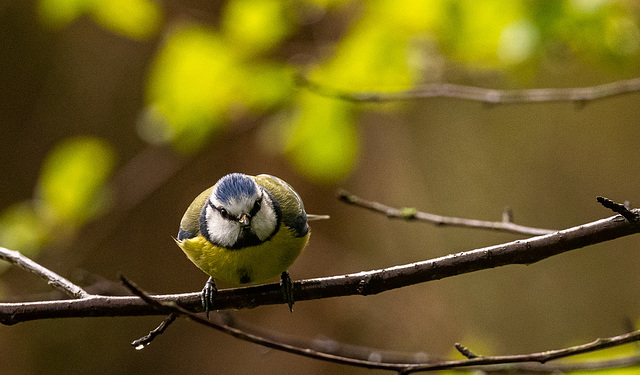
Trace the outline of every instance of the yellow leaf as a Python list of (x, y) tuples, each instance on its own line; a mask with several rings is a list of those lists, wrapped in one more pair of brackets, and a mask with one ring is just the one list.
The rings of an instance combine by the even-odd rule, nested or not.
[(59, 28), (65, 26), (83, 14), (90, 14), (97, 22), (105, 28), (121, 35), (134, 39), (146, 39), (156, 34), (160, 28), (163, 17), (162, 9), (157, 3), (149, 0), (38, 0), (37, 11), (42, 22), (50, 27)]
[(10, 249), (19, 251), (26, 255), (31, 256), (38, 250), (48, 237), (50, 229), (43, 221), (34, 208), (31, 202), (23, 202), (11, 206), (5, 209), (0, 215), (0, 245)]
[(92, 7), (93, 0), (39, 0), (37, 4), (37, 12), (40, 19), (45, 25), (55, 28), (60, 28), (65, 26), (87, 11)]
[(154, 121), (139, 124), (144, 128), (141, 134), (157, 133), (163, 142), (170, 142), (179, 150), (185, 152), (195, 151), (202, 147), (213, 133), (224, 125), (227, 112), (232, 104), (241, 100), (238, 94), (241, 76), (236, 64), (237, 60), (229, 48), (214, 30), (196, 25), (184, 25), (172, 34), (158, 54), (150, 70), (147, 88), (148, 111), (153, 111), (154, 115), (145, 119)]
[(161, 25), (163, 17), (162, 10), (158, 4), (152, 1), (146, 0), (95, 0), (92, 9), (92, 14), (97, 23), (112, 31), (130, 38), (142, 40), (151, 37), (157, 33)]
[(287, 155), (295, 167), (304, 175), (318, 183), (331, 184), (345, 178), (348, 174), (353, 169), (358, 151), (358, 137), (353, 118), (353, 110), (349, 104), (336, 100), (314, 96), (310, 94), (302, 94), (299, 111), (288, 131), (287, 142), (285, 150)]
[(75, 137), (64, 141), (56, 146), (50, 153), (45, 161), (41, 172), (39, 184), (41, 202), (44, 208), (51, 216), (56, 224), (78, 226), (102, 212), (106, 206), (106, 189), (105, 184), (112, 171), (115, 160), (115, 153), (109, 144), (100, 139), (88, 137)]
[(227, 4), (223, 14), (222, 27), (224, 33), (230, 44), (239, 51), (243, 51), (247, 54), (254, 54), (272, 49), (282, 41), (291, 31), (292, 25), (286, 14), (286, 2), (274, 0), (232, 0)]

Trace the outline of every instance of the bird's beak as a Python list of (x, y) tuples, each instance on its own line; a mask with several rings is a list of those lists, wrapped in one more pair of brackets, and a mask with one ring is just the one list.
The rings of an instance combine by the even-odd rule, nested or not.
[(250, 218), (247, 214), (243, 214), (239, 220), (240, 224), (243, 226), (249, 226), (250, 222)]

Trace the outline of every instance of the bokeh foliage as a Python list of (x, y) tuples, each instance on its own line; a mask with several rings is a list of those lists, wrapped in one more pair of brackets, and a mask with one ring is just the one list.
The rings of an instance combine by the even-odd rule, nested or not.
[(63, 28), (82, 15), (89, 15), (97, 23), (106, 29), (119, 34), (125, 37), (140, 40), (147, 39), (159, 32), (162, 22), (162, 9), (156, 2), (148, 0), (38, 0), (38, 7), (39, 17), (44, 24), (54, 28)]
[[(316, 95), (296, 85), (298, 73), (319, 84), (347, 91), (394, 91), (410, 89), (422, 83), (445, 81), (510, 88), (535, 85), (539, 69), (552, 66), (561, 71), (564, 61), (578, 61), (597, 70), (622, 75), (636, 71), (640, 48), (639, 7), (632, 1), (575, 0), (553, 1), (500, 0), (366, 1), (332, 0), (275, 1), (271, 0), (223, 1), (210, 17), (176, 11), (179, 5), (147, 0), (35, 0), (38, 23), (49, 32), (62, 34), (78, 22), (88, 22), (127, 44), (151, 50), (140, 94), (137, 122), (119, 124), (143, 144), (164, 147), (182, 155), (215, 154), (223, 160), (225, 150), (211, 149), (210, 145), (249, 123), (257, 124), (255, 145), (276, 154), (306, 179), (317, 185), (332, 186), (348, 179), (360, 167), (364, 141), (360, 121), (361, 113), (391, 113), (399, 108), (395, 105), (358, 105)], [(0, 210), (0, 245), (34, 256), (47, 245), (74, 233), (119, 203), (111, 194), (110, 184), (115, 173), (132, 155), (123, 156), (118, 143), (93, 136), (73, 136), (49, 147), (36, 184), (25, 189), (35, 191), (31, 199), (17, 202)], [(479, 176), (458, 175), (451, 178), (463, 186)], [(438, 150), (438, 157), (459, 160), (450, 150)], [(451, 123), (453, 138), (468, 130)], [(478, 151), (470, 142), (461, 145), (461, 153)], [(404, 159), (398, 155), (397, 169), (402, 171)], [(323, 29), (327, 18), (333, 30)], [(476, 129), (479, 140), (485, 129)], [(393, 170), (382, 181), (387, 183)]]
[[(98, 25), (123, 37), (141, 41), (160, 38), (159, 48), (149, 67), (145, 90), (145, 107), (141, 108), (136, 134), (150, 144), (168, 144), (179, 152), (190, 154), (203, 150), (212, 139), (221, 135), (242, 118), (276, 115), (265, 121), (262, 144), (286, 158), (300, 173), (316, 183), (329, 185), (345, 179), (356, 168), (359, 152), (358, 109), (355, 105), (317, 96), (295, 86), (295, 75), (302, 73), (317, 83), (349, 91), (394, 91), (412, 88), (421, 83), (447, 79), (446, 64), (462, 66), (471, 71), (491, 71), (518, 78), (518, 72), (534, 69), (563, 47), (583, 59), (611, 68), (623, 69), (635, 62), (640, 52), (640, 30), (635, 6), (623, 1), (509, 1), (493, 0), (471, 1), (312, 1), (284, 2), (272, 0), (228, 1), (222, 6), (219, 24), (211, 25), (191, 20), (167, 21), (163, 4), (148, 0), (39, 0), (37, 8), (40, 21), (49, 28), (61, 29), (80, 17), (90, 17)], [(38, 197), (32, 202), (23, 202), (6, 209), (0, 217), (0, 237), (3, 245), (22, 250), (37, 248), (48, 241), (51, 224), (78, 227), (106, 208), (105, 191), (117, 150), (98, 139), (82, 138), (69, 140), (54, 148), (43, 166)], [(321, 47), (322, 55), (304, 66), (280, 52), (306, 32), (305, 28), (323, 14), (337, 14), (348, 11), (351, 18), (335, 43)]]
[(103, 140), (92, 137), (72, 137), (62, 142), (52, 149), (42, 167), (35, 197), (32, 201), (18, 203), (4, 210), (0, 216), (0, 243), (4, 246), (30, 254), (37, 250), (51, 238), (69, 233), (102, 213), (108, 208), (109, 190), (108, 183), (115, 164), (116, 153), (112, 146)]

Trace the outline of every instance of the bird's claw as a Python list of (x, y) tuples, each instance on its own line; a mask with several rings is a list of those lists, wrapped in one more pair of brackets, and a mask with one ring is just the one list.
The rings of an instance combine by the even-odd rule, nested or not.
[(203, 287), (201, 294), (202, 308), (206, 315), (209, 319), (209, 313), (213, 306), (213, 300), (217, 293), (217, 289), (214, 281), (212, 277), (210, 277), (205, 284), (204, 289)]
[(291, 312), (293, 307), (294, 302), (293, 293), (293, 282), (289, 275), (288, 271), (284, 271), (281, 275), (280, 285), (283, 298), (284, 302), (286, 302)]

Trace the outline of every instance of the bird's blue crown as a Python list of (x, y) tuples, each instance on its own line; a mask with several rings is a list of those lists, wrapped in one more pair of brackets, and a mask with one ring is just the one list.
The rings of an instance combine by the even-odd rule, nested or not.
[(240, 197), (241, 196), (246, 196), (250, 197), (256, 195), (256, 183), (249, 177), (240, 173), (232, 173), (223, 177), (218, 181), (215, 193), (216, 199), (220, 202), (227, 204), (230, 203), (231, 199)]

